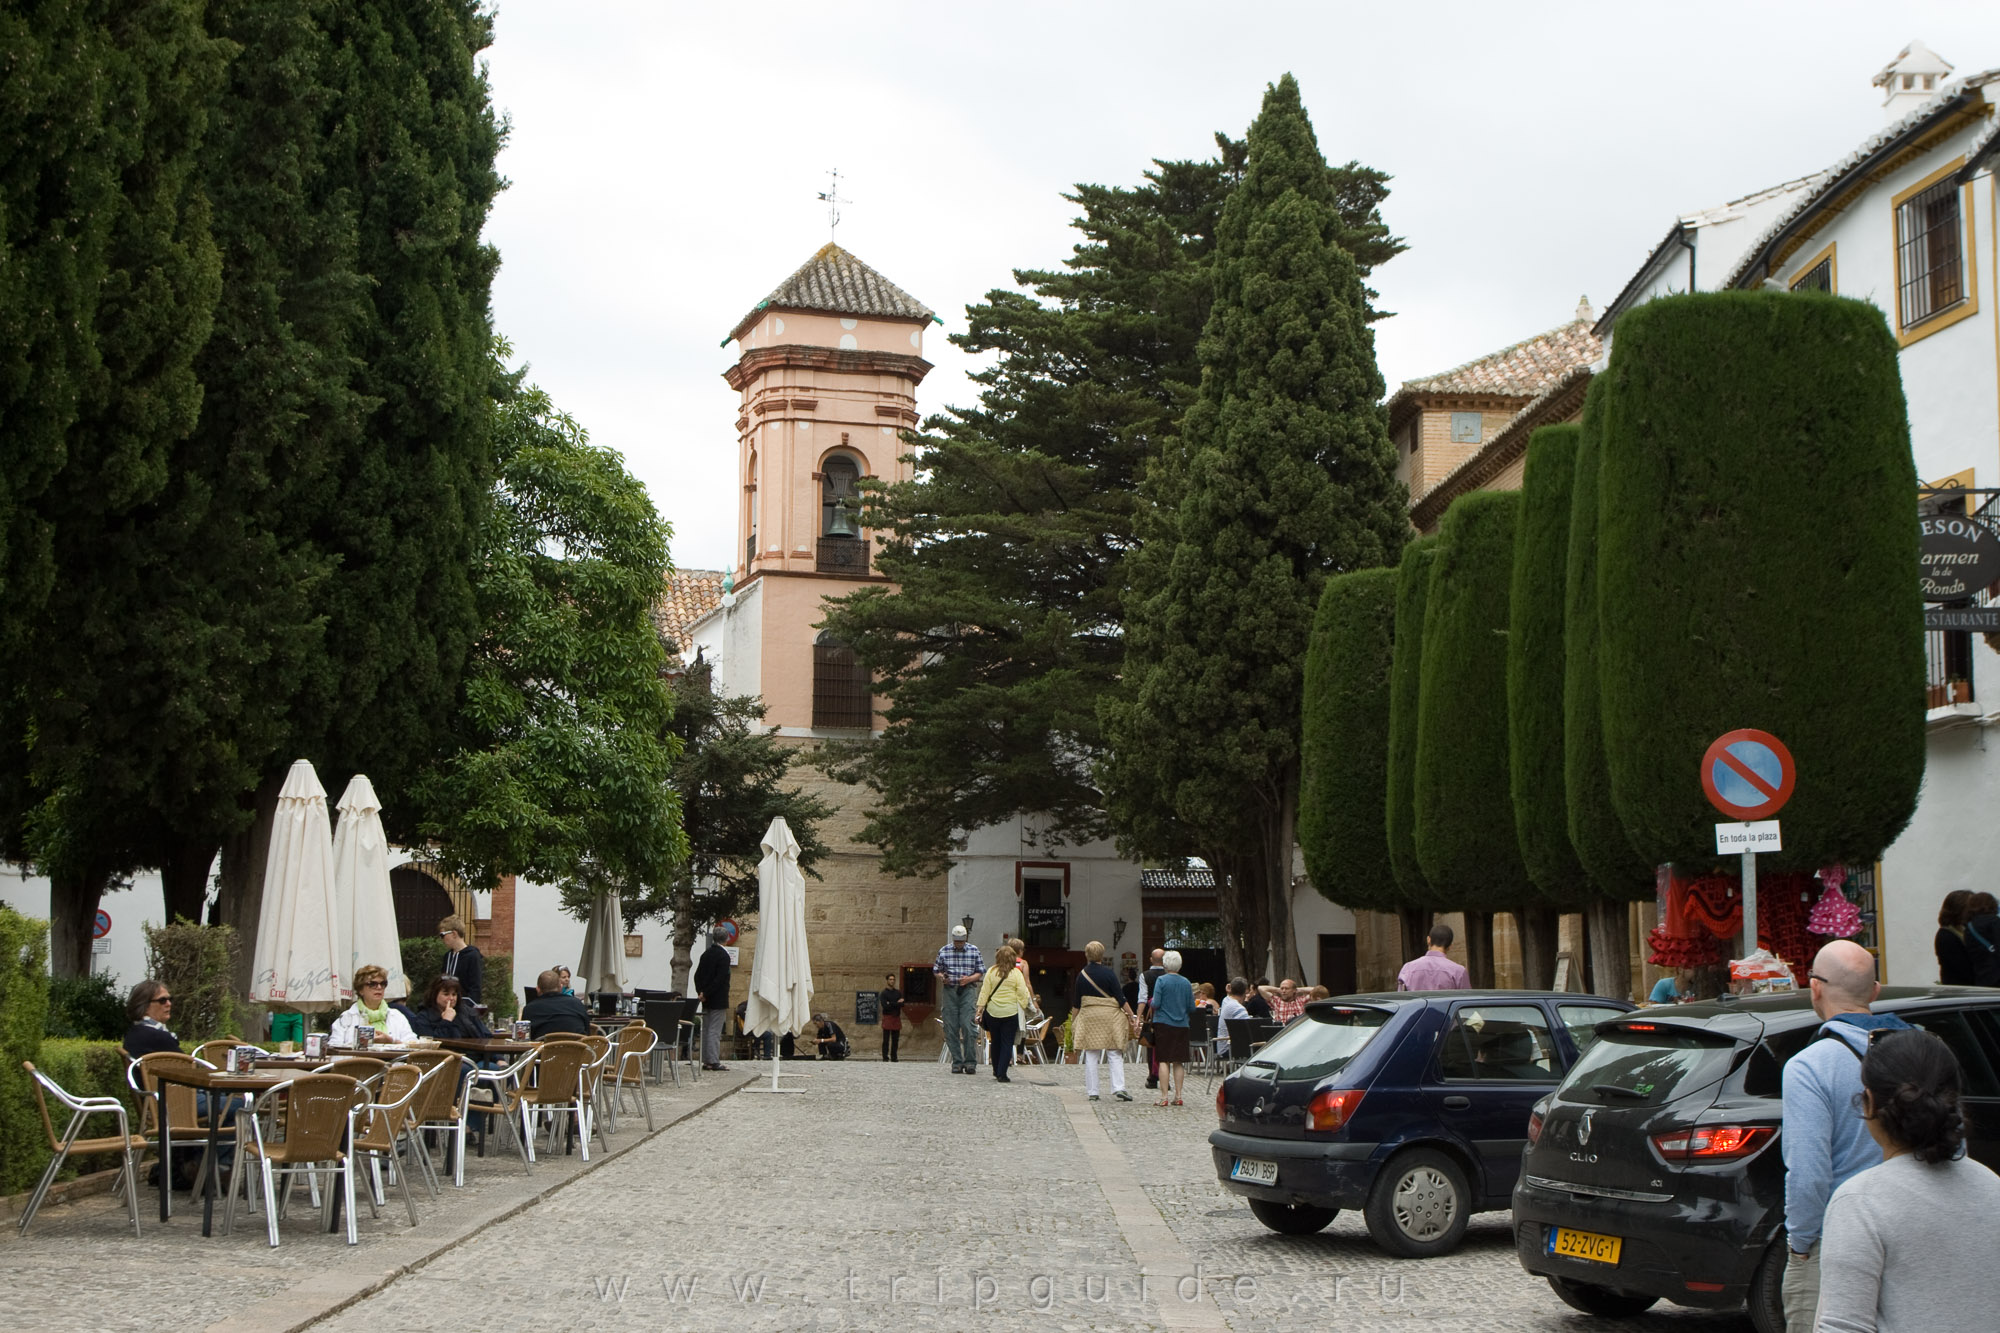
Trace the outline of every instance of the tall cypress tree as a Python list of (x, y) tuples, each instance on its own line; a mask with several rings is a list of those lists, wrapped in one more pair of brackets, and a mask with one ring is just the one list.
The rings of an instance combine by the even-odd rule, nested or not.
[(1387, 567), (1343, 574), (1328, 580), (1320, 602), (1305, 665), (1299, 839), (1306, 867), (1316, 889), (1330, 900), (1356, 910), (1393, 911), (1404, 905), (1389, 854), (1385, 815), (1388, 780), (1390, 692), (1398, 571)]
[(1415, 852), (1415, 775), (1418, 713), (1421, 686), (1423, 628), (1438, 537), (1433, 535), (1412, 539), (1404, 549), (1397, 571), (1393, 637), (1385, 803), (1385, 832), (1391, 866), (1405, 906), (1399, 910), (1403, 957), (1412, 957), (1423, 951), (1421, 940), (1428, 927), (1432, 892)]
[(1296, 81), (1288, 75), (1270, 89), (1248, 135), (1247, 169), (1217, 223), (1214, 304), (1201, 344), (1202, 386), (1174, 447), (1146, 483), (1154, 511), (1126, 622), (1123, 690), (1099, 705), (1111, 751), (1104, 767), (1115, 819), (1164, 803), (1226, 884), (1221, 906), (1232, 970), (1258, 970), (1267, 944), (1281, 972), (1300, 969), (1290, 910), (1290, 860), (1296, 822), (1302, 661), (1319, 595), (1329, 575), (1393, 562), (1406, 539), (1405, 490), (1396, 479), (1360, 274), (1340, 242), (1341, 218)]

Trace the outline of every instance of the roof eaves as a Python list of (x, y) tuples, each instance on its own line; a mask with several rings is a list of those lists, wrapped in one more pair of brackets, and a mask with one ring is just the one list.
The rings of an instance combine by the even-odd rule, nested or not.
[(1568, 418), (1573, 408), (1577, 408), (1595, 373), (1591, 365), (1580, 365), (1565, 373), (1558, 381), (1518, 411), (1494, 437), (1410, 505), (1410, 519), (1420, 531), (1436, 521), (1450, 501), (1490, 480), (1525, 449), (1534, 429)]
[(1687, 236), (1695, 227), (1685, 220), (1677, 220), (1660, 243), (1651, 251), (1645, 261), (1610, 304), (1591, 330), (1600, 340), (1608, 335), (1617, 317), (1630, 307), (1642, 286), (1672, 258), (1668, 253), (1669, 247), (1677, 245), (1692, 253), (1696, 248)]
[(1722, 285), (1723, 289), (1744, 287), (1752, 272), (1760, 270), (1757, 282), (1769, 276), (1772, 257), (1778, 247), (1824, 206), (1844, 193), (1850, 185), (1863, 180), (1878, 166), (1944, 118), (1962, 109), (1985, 85), (2000, 78), (2000, 67), (1946, 85), (1929, 101), (1870, 137), (1826, 172), (1820, 182), (1780, 216), (1752, 243)]
[(1955, 183), (1962, 185), (1970, 181), (2000, 155), (2000, 117), (1996, 117), (1994, 121), (1968, 152), (1966, 162), (1954, 178)]

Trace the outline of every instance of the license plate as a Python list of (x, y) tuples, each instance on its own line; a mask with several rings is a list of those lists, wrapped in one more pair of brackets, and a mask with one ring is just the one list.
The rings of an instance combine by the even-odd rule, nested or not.
[(1276, 1162), (1253, 1159), (1237, 1158), (1232, 1169), (1231, 1179), (1267, 1185), (1275, 1184), (1278, 1177), (1278, 1166)]
[(1548, 1243), (1549, 1254), (1615, 1266), (1618, 1262), (1622, 1246), (1621, 1238), (1564, 1228), (1552, 1228)]

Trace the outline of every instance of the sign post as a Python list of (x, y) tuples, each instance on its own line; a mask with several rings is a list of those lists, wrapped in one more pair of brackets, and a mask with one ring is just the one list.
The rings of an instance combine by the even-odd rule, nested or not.
[(1788, 801), (1795, 784), (1795, 764), (1787, 748), (1774, 735), (1751, 729), (1740, 729), (1723, 734), (1708, 747), (1701, 764), (1701, 779), (1705, 795), (1714, 807), (1740, 822), (1716, 825), (1718, 855), (1738, 850), (1741, 856), (1743, 935), (1739, 956), (1746, 956), (1757, 948), (1756, 853), (1781, 850), (1779, 822), (1772, 818)]

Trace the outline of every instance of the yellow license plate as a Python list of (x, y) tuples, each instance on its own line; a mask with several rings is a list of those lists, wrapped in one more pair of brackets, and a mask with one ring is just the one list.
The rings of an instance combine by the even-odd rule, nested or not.
[(1553, 1228), (1548, 1243), (1548, 1252), (1552, 1254), (1597, 1263), (1612, 1265), (1618, 1264), (1622, 1246), (1621, 1238), (1564, 1228)]

